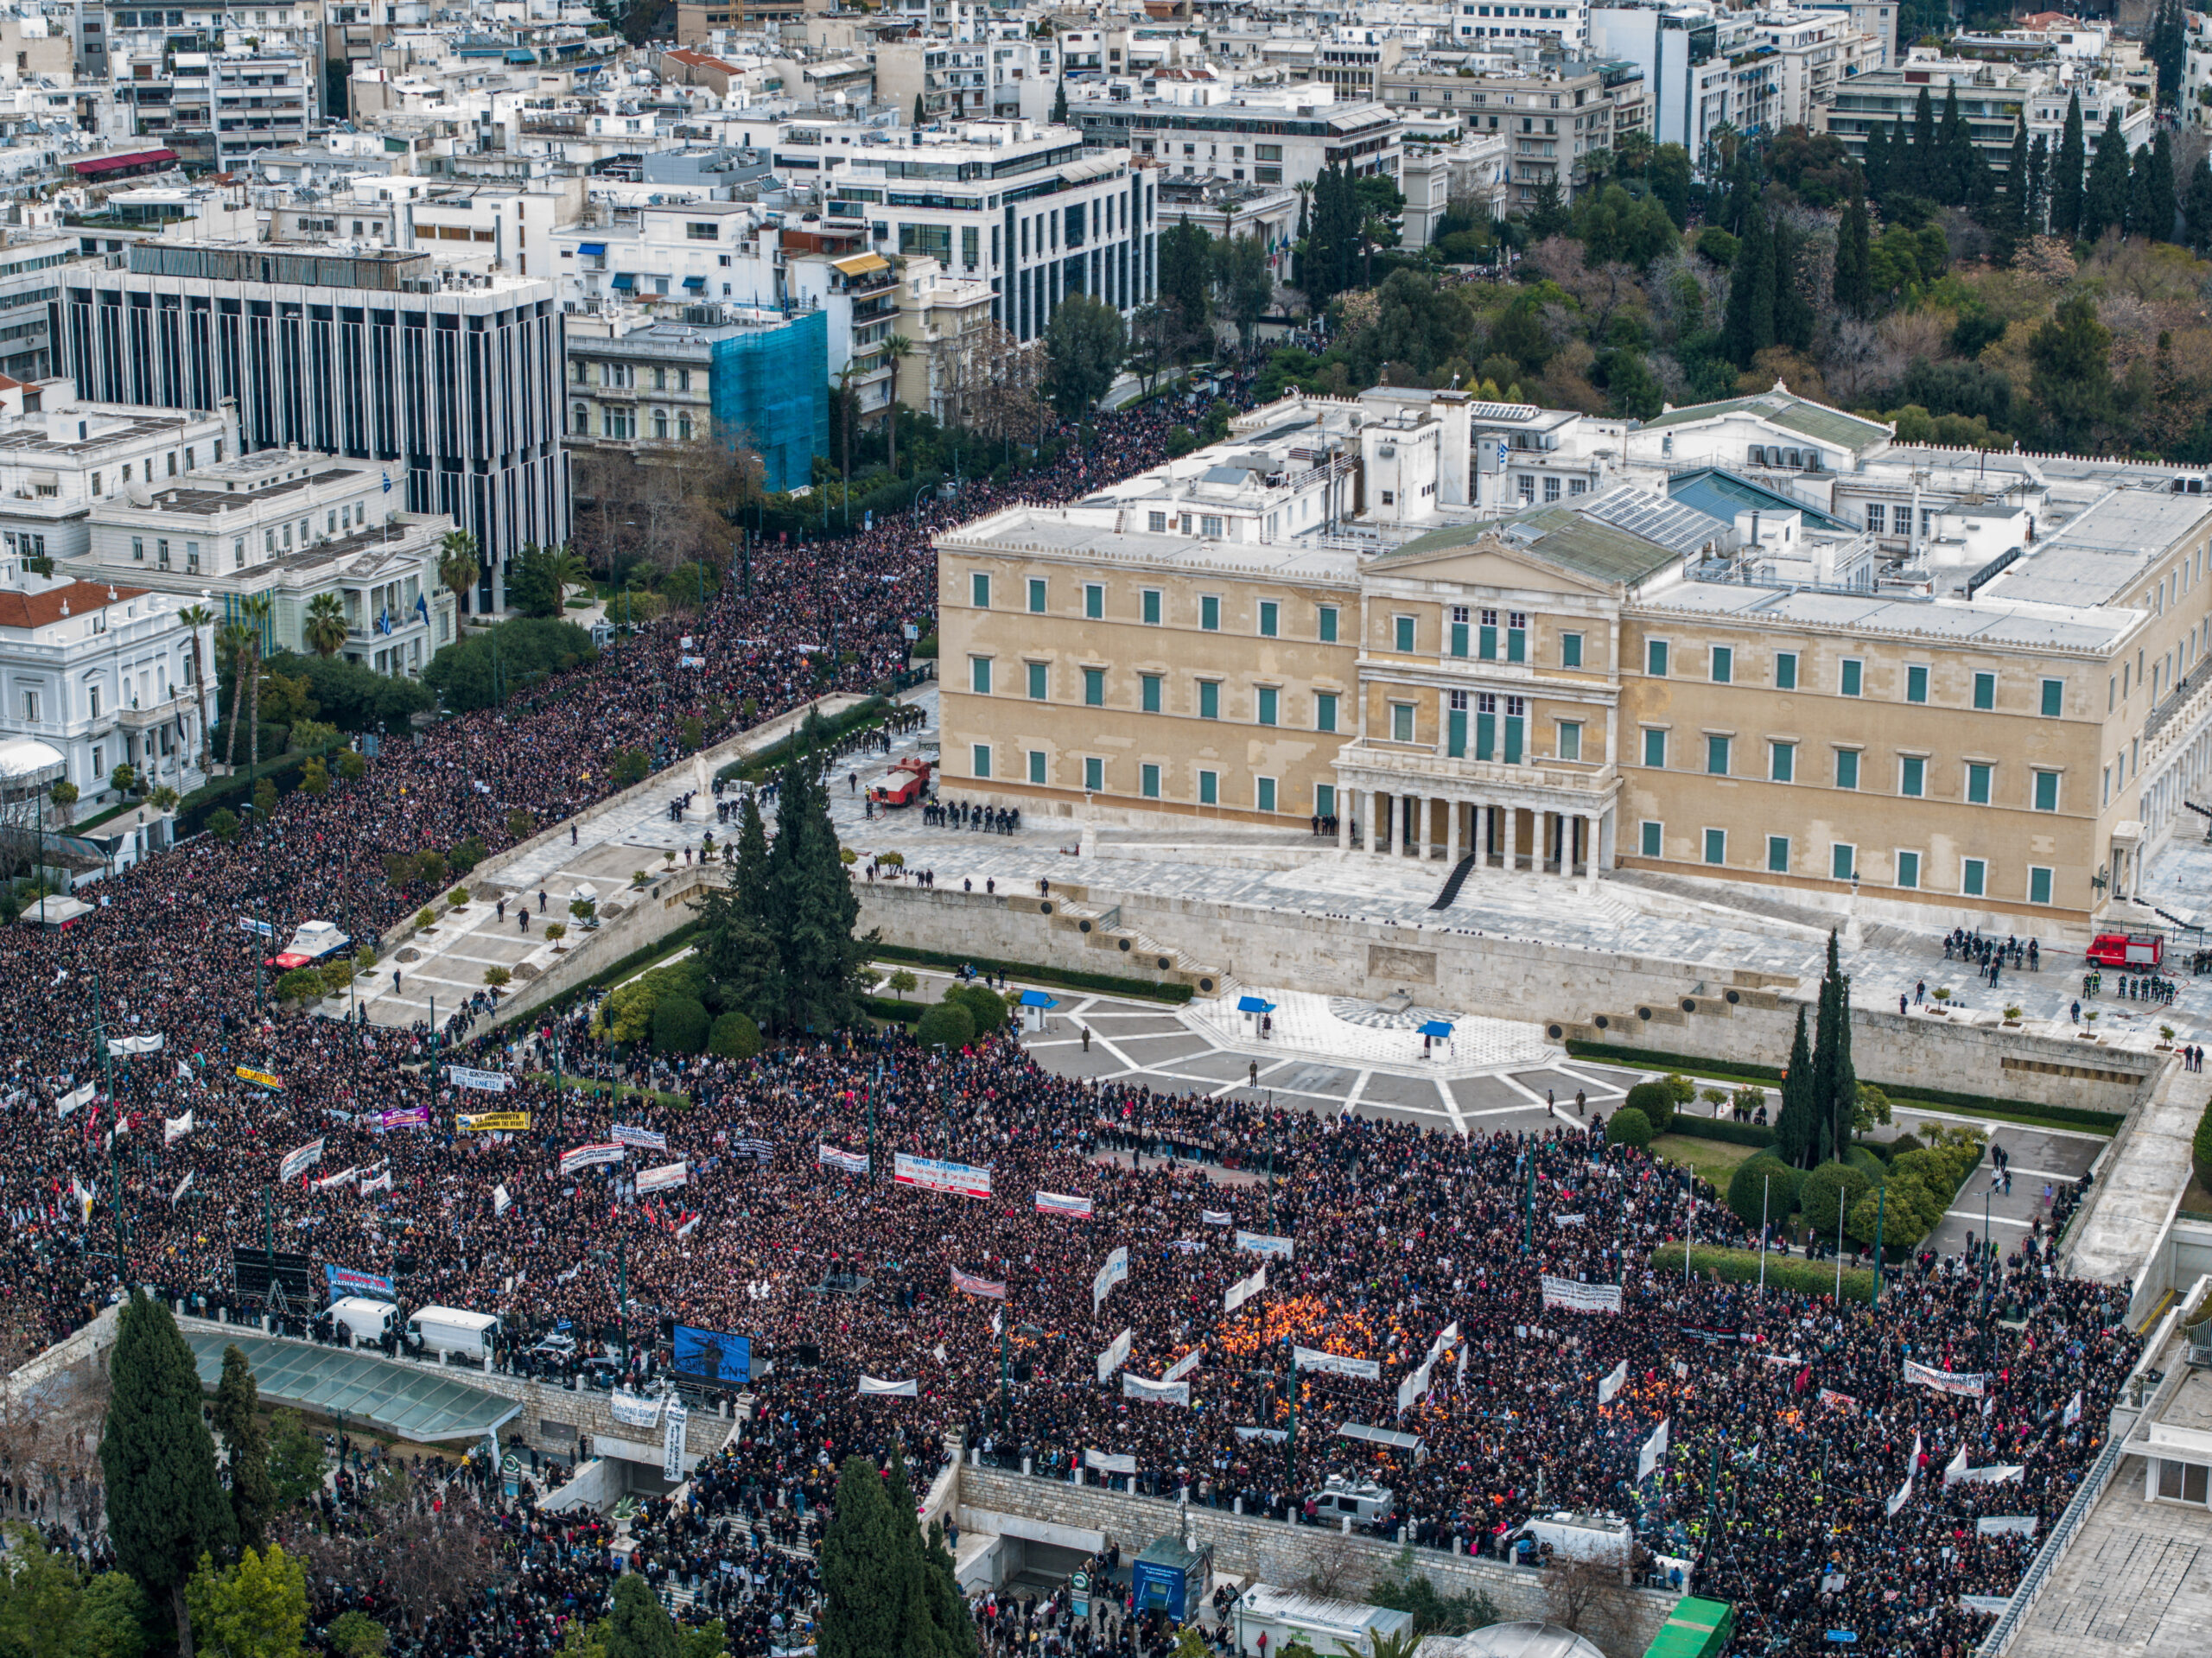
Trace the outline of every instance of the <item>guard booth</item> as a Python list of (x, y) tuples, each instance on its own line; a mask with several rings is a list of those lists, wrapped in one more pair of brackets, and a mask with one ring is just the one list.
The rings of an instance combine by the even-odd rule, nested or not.
[(1211, 1547), (1186, 1547), (1179, 1535), (1169, 1535), (1154, 1541), (1138, 1556), (1131, 1569), (1134, 1610), (1160, 1610), (1179, 1623), (1193, 1620), (1204, 1604), (1211, 1579), (1213, 1555)]

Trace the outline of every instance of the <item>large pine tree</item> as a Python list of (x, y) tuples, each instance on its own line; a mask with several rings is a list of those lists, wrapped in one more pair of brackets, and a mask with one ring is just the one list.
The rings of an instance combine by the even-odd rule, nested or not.
[(1866, 198), (1865, 177), (1856, 171), (1852, 176), (1849, 196), (1840, 223), (1833, 276), (1833, 295), (1838, 308), (1849, 314), (1864, 314), (1871, 301), (1871, 229)]
[(2078, 93), (2071, 93), (2056, 156), (2051, 168), (2050, 192), (2050, 226), (2052, 233), (2071, 238), (2080, 232), (2084, 184), (2086, 143)]
[(2120, 229), (2125, 226), (2129, 192), (2129, 160), (2116, 109), (2109, 114), (2083, 185), (2078, 236), (2084, 242), (2094, 242), (2108, 229)]
[(121, 1310), (117, 1342), (110, 1363), (111, 1394), (99, 1452), (107, 1490), (108, 1534), (117, 1565), (156, 1599), (169, 1598), (177, 1621), (183, 1658), (193, 1651), (184, 1589), (203, 1553), (226, 1563), (235, 1553), (236, 1521), (218, 1477), (213, 1443), (202, 1416), (202, 1392), (194, 1356), (166, 1304), (135, 1292)]
[(798, 757), (785, 767), (779, 780), (778, 836), (769, 849), (763, 918), (780, 956), (779, 1021), (787, 1030), (826, 1034), (850, 1025), (861, 1017), (861, 970), (873, 935), (855, 937), (860, 905), (843, 862), (818, 771), (818, 740), (810, 717)]
[(1804, 1006), (1799, 1004), (1790, 1057), (1782, 1083), (1779, 1112), (1775, 1122), (1777, 1153), (1794, 1167), (1809, 1167), (1816, 1160), (1821, 1140), (1819, 1114), (1814, 1100), (1814, 1065)]

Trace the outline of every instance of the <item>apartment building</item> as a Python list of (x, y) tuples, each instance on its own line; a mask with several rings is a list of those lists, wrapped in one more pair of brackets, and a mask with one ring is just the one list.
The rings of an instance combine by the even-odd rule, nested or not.
[(1854, 156), (1863, 154), (1866, 133), (1874, 126), (1901, 123), (1910, 129), (1923, 90), (1939, 111), (1955, 87), (1970, 137), (1993, 168), (2007, 166), (2015, 129), (2024, 116), (2031, 145), (2039, 137), (2054, 155), (2062, 141), (2069, 98), (2080, 98), (2087, 156), (2094, 158), (2110, 113), (2118, 112), (2126, 154), (2151, 142), (2156, 120), (2152, 99), (2133, 95), (2120, 79), (2101, 78), (2075, 64), (2012, 65), (1943, 58), (1929, 48), (1912, 48), (1897, 68), (1865, 73), (1842, 85), (1815, 124), (1839, 137)]
[[(1568, 200), (1587, 179), (1585, 156), (1616, 149), (1615, 89), (1595, 67), (1518, 76), (1466, 77), (1427, 71), (1382, 75), (1378, 96), (1392, 108), (1456, 116), (1471, 135), (1497, 135), (1507, 143), (1513, 206), (1526, 208), (1546, 182), (1555, 185)], [(1632, 75), (1623, 85), (1640, 89), (1641, 79)]]
[(22, 409), (0, 417), (0, 547), (8, 559), (65, 560), (83, 556), (90, 549), (90, 514), (108, 500), (143, 494), (160, 484), (237, 454), (235, 410), (208, 412), (82, 402), (67, 379), (45, 381), (23, 388)]
[(1493, 41), (1503, 42), (1528, 41), (1572, 52), (1583, 48), (1589, 41), (1590, 9), (1586, 0), (1574, 0), (1574, 3), (1535, 5), (1480, 3), (1480, 0), (1459, 0), (1452, 22), (1453, 41), (1472, 47)]
[(44, 379), (54, 374), (56, 353), (52, 322), (58, 308), (62, 270), (81, 257), (77, 238), (60, 234), (10, 235), (0, 247), (0, 374), (23, 384)]
[[(1468, 460), (1482, 416), (1457, 394), (1378, 391), (1359, 400), (1292, 399), (1240, 420), (1229, 441), (1070, 507), (1014, 506), (939, 538), (946, 786), (1049, 814), (1276, 822), (1336, 816), (1344, 849), (1573, 877), (1626, 867), (1793, 893), (1869, 914), (1944, 914), (2030, 933), (2089, 920), (2118, 903), (2212, 763), (2212, 610), (2199, 590), (2212, 560), (2212, 505), (2177, 475), (2082, 463), (2036, 500), (1948, 501), (1902, 556), (1878, 533), (1723, 465), (1679, 467), (1481, 519)], [(1859, 434), (1842, 428), (1797, 441), (1833, 467)], [(1815, 426), (1802, 399), (1752, 416)], [(1922, 470), (1865, 441), (1869, 469)], [(1681, 411), (1685, 433), (1745, 416)], [(1737, 458), (1784, 480), (1765, 448)]]
[(1376, 101), (1340, 102), (1329, 86), (1301, 82), (1285, 86), (1236, 87), (1210, 79), (1094, 83), (1070, 92), (1070, 113), (1090, 146), (1127, 148), (1138, 158), (1183, 176), (1220, 176), (1236, 181), (1310, 187), (1326, 167), (1334, 166), (1357, 175), (1399, 175), (1404, 123), (1387, 105)]
[(932, 258), (919, 257), (906, 260), (899, 273), (894, 329), (915, 348), (894, 364), (896, 400), (907, 409), (928, 414), (945, 425), (964, 424), (970, 410), (969, 398), (982, 387), (989, 372), (984, 342), (992, 321), (992, 294), (983, 281), (950, 276)]

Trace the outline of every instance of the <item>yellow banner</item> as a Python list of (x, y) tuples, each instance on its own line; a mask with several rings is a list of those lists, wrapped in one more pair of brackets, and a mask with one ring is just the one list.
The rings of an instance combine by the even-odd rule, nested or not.
[(284, 1085), (283, 1078), (277, 1075), (238, 1065), (235, 1070), (235, 1075), (239, 1078), (273, 1089), (282, 1089)]
[(495, 1112), (474, 1114), (457, 1114), (455, 1121), (457, 1131), (463, 1132), (527, 1131), (531, 1126), (531, 1114), (524, 1112)]

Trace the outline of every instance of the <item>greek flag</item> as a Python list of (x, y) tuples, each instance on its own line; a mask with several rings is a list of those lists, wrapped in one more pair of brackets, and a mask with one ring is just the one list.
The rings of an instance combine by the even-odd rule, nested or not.
[(382, 473), (381, 482), (382, 492), (388, 493), (391, 492), (393, 486), (388, 469)]

